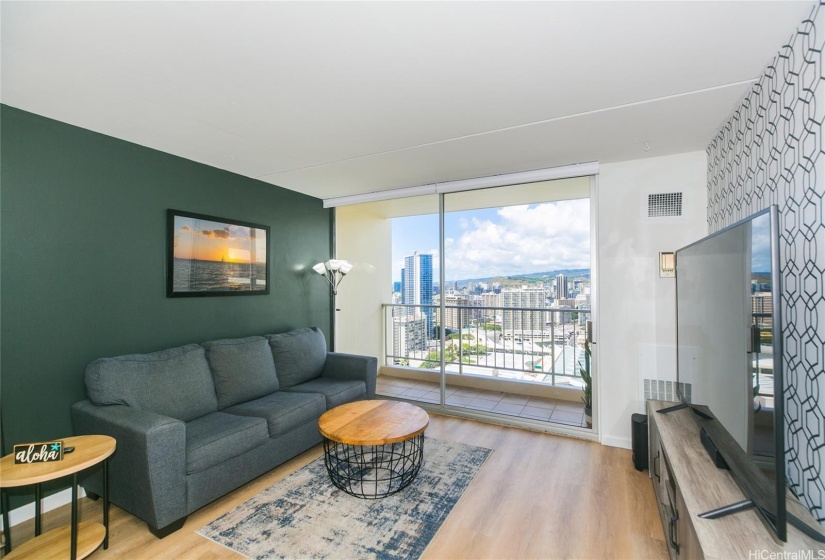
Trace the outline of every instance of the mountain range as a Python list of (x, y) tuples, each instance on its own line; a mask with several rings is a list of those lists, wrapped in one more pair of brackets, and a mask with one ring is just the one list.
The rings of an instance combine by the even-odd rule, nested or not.
[(590, 269), (562, 269), (559, 270), (502, 276), (454, 280), (447, 280), (448, 284), (456, 283), (460, 287), (465, 286), (470, 283), (483, 283), (500, 282), (504, 284), (508, 282), (525, 281), (532, 283), (539, 281), (549, 282), (555, 279), (556, 275), (563, 274), (568, 277), (568, 280), (579, 279), (590, 279)]

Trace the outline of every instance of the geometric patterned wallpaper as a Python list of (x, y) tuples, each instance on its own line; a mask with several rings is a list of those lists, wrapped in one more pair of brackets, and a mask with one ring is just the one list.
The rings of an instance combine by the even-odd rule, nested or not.
[(825, 57), (825, 6), (824, 2), (817, 5), (780, 50), (751, 91), (708, 147), (708, 229), (712, 233), (775, 203), (779, 208), (782, 291), (783, 361), (785, 376), (786, 474), (789, 487), (825, 527), (825, 324), (825, 126)]

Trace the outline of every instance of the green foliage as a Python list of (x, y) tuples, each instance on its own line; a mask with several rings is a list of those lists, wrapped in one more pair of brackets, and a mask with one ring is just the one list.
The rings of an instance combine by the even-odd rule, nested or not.
[(582, 399), (585, 407), (592, 408), (592, 389), (591, 364), (591, 352), (589, 342), (585, 339), (584, 350), (584, 366), (579, 366), (580, 375), (584, 383)]
[[(463, 363), (476, 363), (470, 356), (475, 355), (482, 355), (488, 352), (487, 347), (482, 345), (471, 345), (464, 342), (460, 354), (457, 346), (448, 346), (445, 355), (445, 363), (455, 363), (459, 361), (459, 354)], [(439, 367), (441, 357), (440, 352), (435, 351), (427, 354), (422, 363), (419, 367), (425, 369), (431, 369)]]
[(452, 333), (446, 338), (453, 340), (459, 339), (459, 337), (464, 340), (472, 340), (476, 337), (470, 334), (459, 335), (459, 333)]
[(472, 345), (466, 343), (462, 345), (462, 353), (472, 355), (483, 355), (489, 352), (486, 346), (474, 344)]

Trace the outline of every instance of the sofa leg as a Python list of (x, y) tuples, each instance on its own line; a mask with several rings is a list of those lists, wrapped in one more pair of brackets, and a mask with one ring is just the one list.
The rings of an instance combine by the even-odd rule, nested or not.
[(91, 499), (93, 501), (97, 501), (100, 497), (99, 495), (90, 491), (86, 490), (85, 492), (86, 496), (87, 497)]
[(187, 518), (183, 516), (183, 518), (169, 524), (162, 528), (158, 529), (147, 523), (149, 529), (152, 534), (159, 539), (162, 539), (176, 531), (182, 528)]

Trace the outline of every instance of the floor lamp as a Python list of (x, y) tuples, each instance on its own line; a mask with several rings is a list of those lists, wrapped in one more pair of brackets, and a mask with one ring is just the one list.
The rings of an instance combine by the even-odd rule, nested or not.
[(333, 336), (332, 351), (334, 351), (338, 341), (337, 331), (337, 312), (340, 311), (337, 307), (337, 293), (338, 287), (343, 277), (352, 270), (353, 266), (345, 260), (331, 259), (325, 262), (316, 264), (313, 268), (316, 272), (326, 278), (330, 286), (332, 292), (334, 313), (333, 318)]

